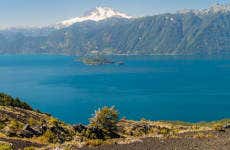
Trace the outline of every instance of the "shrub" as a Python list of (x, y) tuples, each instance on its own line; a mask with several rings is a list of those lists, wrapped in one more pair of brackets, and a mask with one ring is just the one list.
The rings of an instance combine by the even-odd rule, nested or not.
[(108, 131), (111, 131), (112, 132), (117, 130), (118, 116), (118, 111), (113, 107), (104, 107), (104, 108), (97, 110), (94, 115), (93, 118), (90, 119), (90, 126), (93, 127)]
[(5, 132), (7, 136), (13, 137), (18, 136), (18, 132), (20, 132), (22, 130), (23, 126), (23, 124), (18, 121), (15, 120), (11, 120), (9, 123)]
[[(85, 132), (88, 132), (90, 134), (95, 134), (95, 136), (101, 139), (102, 138), (116, 138), (120, 136), (116, 134), (117, 129), (118, 117), (118, 111), (113, 107), (103, 107), (103, 108), (96, 111), (95, 112), (94, 116), (90, 119), (90, 122), (88, 131)], [(88, 136), (91, 137), (93, 136)]]
[(86, 141), (86, 145), (91, 146), (99, 146), (103, 144), (105, 142), (103, 140), (99, 139), (93, 139), (95, 140), (90, 140)]
[(36, 148), (34, 147), (25, 147), (24, 150), (36, 150)]
[(73, 135), (74, 135), (71, 129), (64, 127), (60, 125), (56, 125), (58, 126), (53, 126), (51, 127), (39, 138), (41, 142), (48, 143), (63, 143), (67, 141), (71, 141), (73, 139)]
[(172, 131), (168, 128), (162, 127), (164, 128), (160, 128), (159, 130), (159, 134), (161, 134), (165, 136), (168, 136), (171, 132)]
[(29, 125), (32, 126), (39, 125), (39, 121), (36, 120), (31, 117), (30, 117), (28, 121)]
[(23, 108), (21, 109), (33, 110), (27, 103), (23, 102), (18, 98), (15, 98), (15, 99), (12, 97), (6, 94), (2, 93), (0, 93), (0, 105), (3, 106), (9, 106)]
[(15, 130), (21, 130), (23, 127), (23, 125), (19, 122), (15, 120), (12, 120), (9, 125), (10, 129)]
[(44, 142), (47, 143), (47, 142), (52, 143), (57, 143), (58, 142), (58, 138), (57, 137), (51, 130), (47, 130), (44, 134), (41, 139), (43, 143)]
[(51, 117), (48, 122), (52, 125), (57, 126), (61, 123), (58, 119)]
[(222, 125), (220, 124), (217, 124), (213, 125), (214, 130), (219, 131), (223, 131), (224, 130)]
[(212, 138), (216, 137), (212, 134), (208, 133), (209, 134), (205, 133), (200, 132), (196, 133), (193, 137), (194, 138), (201, 138), (199, 139), (204, 138)]
[(5, 127), (5, 123), (1, 121), (0, 122), (0, 130), (4, 128)]
[(88, 138), (89, 139), (104, 139), (105, 137), (105, 132), (102, 130), (98, 128), (90, 127), (88, 128), (81, 133), (81, 135), (82, 135)]
[(12, 150), (12, 146), (10, 144), (3, 142), (0, 141), (0, 150)]

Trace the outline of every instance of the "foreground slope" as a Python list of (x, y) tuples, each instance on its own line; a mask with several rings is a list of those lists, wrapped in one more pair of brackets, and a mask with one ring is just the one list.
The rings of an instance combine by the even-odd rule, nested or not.
[(229, 129), (225, 131), (227, 132), (218, 133), (220, 132), (204, 132), (200, 133), (197, 137), (196, 133), (191, 133), (183, 134), (177, 137), (173, 138), (167, 138), (163, 139), (155, 138), (144, 138), (132, 143), (128, 144), (120, 144), (105, 145), (97, 147), (91, 148), (84, 148), (81, 150), (170, 150), (174, 149), (179, 150), (186, 150), (190, 149), (203, 150), (229, 150), (230, 146), (230, 141), (229, 139), (230, 135), (230, 131)]
[[(112, 131), (100, 126), (100, 122), (103, 121), (106, 126), (111, 122), (110, 118), (105, 114), (110, 114), (109, 110), (113, 110), (113, 108), (106, 107), (102, 109), (98, 111), (98, 115), (102, 110), (106, 111), (101, 115), (106, 117), (99, 120), (90, 119), (92, 122), (88, 125), (72, 125), (66, 124), (51, 116), (34, 110), (29, 107), (24, 107), (26, 104), (5, 94), (1, 94), (0, 99), (0, 125), (0, 148), (11, 149), (22, 149), (30, 147), (30, 149), (52, 149), (56, 148), (63, 149), (81, 149), (85, 150), (92, 149), (117, 149), (121, 150), (130, 149), (138, 150), (145, 149), (189, 149), (230, 149), (230, 120), (223, 120), (215, 122), (204, 123), (189, 123), (179, 122), (157, 121), (142, 120), (140, 121), (134, 121), (123, 119), (113, 122), (114, 128), (108, 127), (114, 131)], [(17, 101), (18, 105), (16, 106), (12, 106)]]

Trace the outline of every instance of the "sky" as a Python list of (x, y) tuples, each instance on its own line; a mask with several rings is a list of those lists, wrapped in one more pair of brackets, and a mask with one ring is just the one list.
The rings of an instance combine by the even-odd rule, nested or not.
[(0, 0), (0, 28), (14, 27), (21, 26), (42, 26), (56, 23), (68, 19), (75, 17), (82, 16), (85, 12), (94, 8), (98, 6), (103, 6), (110, 7), (133, 16), (141, 16), (159, 14), (159, 13), (174, 12), (181, 9), (194, 9), (207, 8), (212, 5), (218, 2), (221, 3), (230, 3), (230, 0)]

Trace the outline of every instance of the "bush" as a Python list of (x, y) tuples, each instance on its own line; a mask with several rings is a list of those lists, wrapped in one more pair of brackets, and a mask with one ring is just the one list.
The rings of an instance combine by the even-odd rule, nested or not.
[(25, 147), (24, 150), (36, 150), (36, 148), (34, 147)]
[(103, 107), (103, 108), (96, 111), (95, 112), (94, 116), (90, 119), (89, 129), (86, 131), (87, 135), (87, 137), (93, 137), (93, 139), (97, 138), (101, 139), (108, 138), (118, 138), (119, 136), (120, 135), (116, 134), (117, 130), (118, 116), (118, 111), (113, 107)]
[(23, 124), (18, 121), (14, 120), (11, 120), (8, 125), (8, 127), (7, 127), (5, 132), (7, 136), (14, 137), (18, 136), (18, 132), (20, 132), (23, 128)]
[(103, 144), (104, 142), (105, 141), (98, 139), (94, 139), (96, 140), (90, 140), (86, 141), (86, 145), (91, 146), (99, 146)]
[(223, 131), (224, 130), (222, 125), (220, 124), (217, 124), (213, 125), (214, 130), (219, 131)]
[(98, 128), (90, 127), (88, 128), (81, 133), (81, 135), (82, 135), (88, 138), (89, 139), (105, 139), (105, 132), (102, 130)]
[(58, 126), (53, 126), (46, 130), (46, 132), (40, 137), (40, 141), (46, 143), (63, 143), (67, 141), (71, 141), (73, 138), (73, 134), (72, 130), (60, 125), (56, 125)]
[(27, 103), (23, 102), (18, 98), (15, 98), (15, 99), (12, 97), (6, 94), (2, 93), (0, 93), (0, 106), (9, 106), (16, 107), (29, 110), (33, 110)]
[(42, 137), (42, 140), (41, 138), (42, 142), (46, 142), (45, 143), (47, 142), (52, 143), (57, 143), (58, 142), (58, 138), (57, 137), (52, 131), (48, 130), (47, 130)]
[(4, 128), (6, 126), (4, 122), (0, 121), (0, 130)]
[(57, 119), (52, 117), (49, 119), (49, 123), (54, 126), (58, 126), (61, 122)]
[(12, 150), (12, 146), (10, 144), (6, 143), (0, 141), (0, 150)]
[(171, 132), (172, 131), (168, 128), (162, 127), (164, 128), (160, 128), (159, 130), (159, 134), (161, 134), (165, 136), (168, 136)]
[(9, 128), (12, 130), (17, 131), (22, 129), (23, 127), (23, 125), (19, 122), (15, 120), (12, 120), (9, 125)]
[(31, 117), (30, 117), (28, 121), (29, 125), (32, 126), (40, 125), (40, 122), (36, 120)]
[(113, 107), (104, 107), (104, 108), (97, 110), (94, 115), (93, 118), (90, 119), (90, 125), (88, 126), (98, 128), (103, 130), (113, 132), (117, 130), (118, 116), (118, 111)]

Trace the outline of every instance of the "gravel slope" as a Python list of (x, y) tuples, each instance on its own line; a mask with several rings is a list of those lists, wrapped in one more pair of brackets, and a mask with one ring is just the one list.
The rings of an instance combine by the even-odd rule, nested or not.
[(116, 144), (112, 145), (106, 145), (93, 148), (89, 148), (85, 147), (80, 150), (230, 150), (230, 129), (228, 129), (224, 132), (213, 131), (207, 132), (203, 132), (202, 135), (206, 135), (210, 134), (212, 136), (210, 137), (194, 137), (194, 133), (187, 133), (183, 135), (180, 135), (179, 138), (160, 139), (156, 138), (147, 138), (135, 143), (124, 145), (120, 145)]

